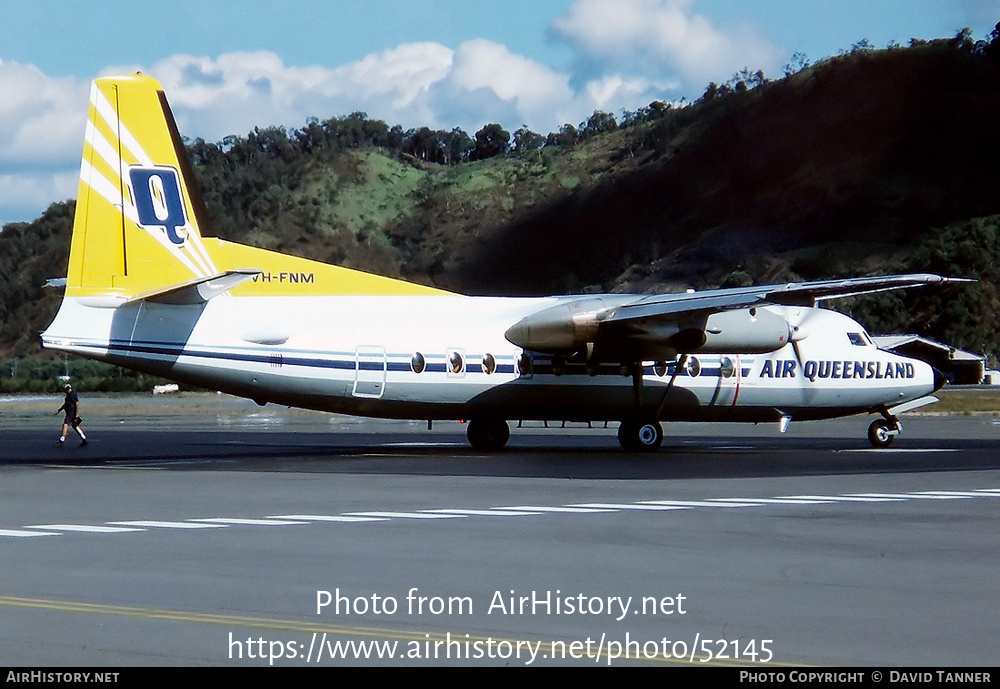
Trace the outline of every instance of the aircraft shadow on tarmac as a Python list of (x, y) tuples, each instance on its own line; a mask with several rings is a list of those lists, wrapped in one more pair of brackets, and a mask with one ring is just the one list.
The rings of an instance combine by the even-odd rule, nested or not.
[(15, 431), (0, 450), (0, 469), (11, 466), (121, 468), (135, 467), (179, 471), (235, 471), (520, 477), (631, 480), (776, 477), (790, 476), (1000, 470), (1000, 457), (991, 441), (976, 439), (925, 440), (913, 438), (887, 449), (877, 450), (841, 437), (763, 438), (672, 436), (660, 451), (651, 454), (622, 452), (612, 437), (515, 436), (505, 452), (486, 453), (470, 449), (458, 434), (407, 434), (371, 436), (363, 434), (186, 432), (182, 434), (160, 432), (108, 434), (83, 447), (52, 448), (50, 433)]

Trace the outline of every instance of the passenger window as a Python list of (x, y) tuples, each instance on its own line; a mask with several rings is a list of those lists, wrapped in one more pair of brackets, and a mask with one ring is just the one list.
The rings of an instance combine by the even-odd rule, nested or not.
[(727, 378), (732, 377), (735, 372), (735, 366), (733, 360), (729, 357), (722, 357), (720, 364), (720, 373), (722, 377)]
[(459, 350), (448, 350), (447, 356), (449, 371), (452, 375), (462, 375), (465, 371), (465, 363), (463, 353)]
[(488, 353), (483, 356), (482, 363), (482, 369), (485, 374), (490, 375), (494, 373), (496, 369), (496, 362), (495, 358), (492, 354)]
[(700, 374), (701, 370), (701, 365), (698, 359), (692, 356), (693, 357), (689, 357), (686, 363), (686, 371), (688, 375), (692, 377), (696, 377)]
[(419, 374), (425, 370), (426, 364), (425, 357), (420, 352), (416, 352), (412, 355), (410, 365), (411, 365), (411, 369), (414, 373)]
[(851, 333), (847, 333), (848, 338), (852, 345), (857, 346), (867, 346), (867, 341), (862, 333)]
[(522, 352), (518, 360), (518, 371), (521, 376), (531, 376), (533, 373), (533, 362), (531, 356), (528, 352)]

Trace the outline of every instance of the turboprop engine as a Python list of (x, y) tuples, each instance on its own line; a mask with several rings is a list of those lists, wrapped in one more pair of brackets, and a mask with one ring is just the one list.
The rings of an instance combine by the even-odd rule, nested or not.
[(765, 309), (753, 308), (713, 312), (700, 317), (688, 313), (684, 319), (650, 316), (623, 319), (614, 315), (617, 305), (608, 303), (607, 298), (594, 298), (555, 306), (527, 316), (506, 331), (505, 336), (512, 343), (528, 350), (553, 353), (583, 350), (596, 343), (599, 349), (603, 333), (613, 331), (617, 349), (625, 349), (659, 355), (666, 348), (686, 353), (764, 353), (778, 350), (790, 341), (790, 326), (784, 318)]

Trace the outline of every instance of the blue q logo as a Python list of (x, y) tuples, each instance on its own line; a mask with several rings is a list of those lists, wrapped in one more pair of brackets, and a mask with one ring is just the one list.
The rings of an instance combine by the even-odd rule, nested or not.
[(183, 245), (186, 235), (179, 234), (178, 230), (186, 227), (187, 221), (177, 172), (174, 168), (162, 167), (151, 168), (133, 167), (128, 171), (134, 192), (139, 224), (145, 228), (159, 227), (164, 229), (171, 242), (177, 245)]

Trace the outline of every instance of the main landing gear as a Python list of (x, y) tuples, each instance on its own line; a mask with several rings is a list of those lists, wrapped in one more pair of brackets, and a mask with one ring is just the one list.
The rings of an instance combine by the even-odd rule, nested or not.
[(621, 422), (618, 431), (618, 440), (623, 449), (630, 451), (652, 452), (659, 448), (663, 440), (663, 430), (661, 424), (653, 418), (646, 419), (627, 419)]
[(491, 418), (479, 418), (468, 421), (467, 438), (474, 449), (481, 451), (498, 451), (504, 448), (510, 438), (510, 429), (505, 419)]

